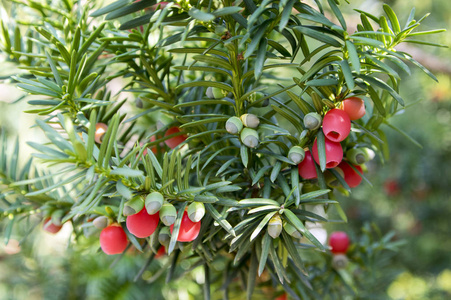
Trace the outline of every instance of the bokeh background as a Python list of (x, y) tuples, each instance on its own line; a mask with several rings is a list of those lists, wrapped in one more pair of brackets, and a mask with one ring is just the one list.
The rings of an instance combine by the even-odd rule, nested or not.
[[(384, 234), (393, 230), (396, 240), (406, 241), (400, 251), (388, 257), (387, 265), (376, 275), (378, 294), (393, 299), (451, 299), (451, 108), (451, 53), (449, 48), (438, 48), (407, 44), (408, 51), (437, 75), (440, 83), (436, 83), (417, 68), (412, 68), (412, 76), (402, 73), (403, 79), (401, 94), (408, 104), (404, 112), (392, 118), (391, 123), (402, 129), (421, 144), (421, 148), (388, 127), (384, 128), (389, 141), (390, 161), (382, 163), (378, 158), (368, 166), (369, 171), (367, 175), (373, 186), (363, 183), (348, 197), (338, 198), (348, 214), (349, 223), (332, 229), (346, 230), (354, 239), (360, 235), (364, 224), (376, 224)], [(0, 242), (0, 299), (141, 299), (150, 292), (157, 299), (164, 297), (168, 299), (191, 299), (191, 295), (200, 293), (203, 276), (194, 272), (190, 280), (180, 280), (166, 285), (163, 278), (154, 279), (151, 275), (158, 272), (158, 265), (143, 276), (149, 280), (132, 283), (137, 265), (144, 263), (145, 259), (131, 256), (116, 262), (103, 255), (95, 255), (89, 247), (73, 250), (70, 241), (71, 224), (66, 224), (58, 234), (51, 235), (35, 227), (30, 233), (26, 224), (16, 227), (8, 244)], [(28, 157), (31, 150), (26, 146), (25, 141), (40, 141), (42, 137), (38, 129), (30, 128), (34, 123), (33, 117), (22, 112), (27, 109), (27, 98), (17, 101), (23, 94), (5, 81), (0, 87), (0, 125), (10, 138), (11, 145), (18, 136), (21, 146), (21, 157)], [(422, 24), (422, 30), (451, 27), (451, 8), (448, 0), (374, 1), (367, 0), (360, 3), (358, 7), (377, 15), (382, 14), (382, 3), (390, 4), (404, 22), (412, 7), (416, 8), (416, 18), (432, 13)], [(451, 31), (424, 38), (432, 42), (451, 45)], [(350, 23), (359, 16), (349, 8), (356, 5), (344, 3), (342, 7)], [(11, 73), (13, 67), (0, 56), (2, 66), (0, 76)], [(87, 236), (86, 245), (93, 237)], [(0, 230), (6, 230), (3, 223)]]

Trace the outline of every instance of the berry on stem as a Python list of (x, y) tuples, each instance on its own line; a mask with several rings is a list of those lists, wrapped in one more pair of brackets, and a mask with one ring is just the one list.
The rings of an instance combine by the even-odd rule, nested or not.
[(252, 114), (243, 114), (242, 116), (241, 114), (240, 120), (241, 120), (243, 125), (250, 128), (257, 128), (260, 122), (259, 118), (256, 115)]
[(331, 141), (336, 142), (340, 142), (344, 140), (349, 135), (351, 127), (351, 122), (349, 117), (343, 110), (337, 109), (333, 109), (328, 111), (324, 117), (323, 122), (323, 131), (326, 138)]
[[(177, 239), (177, 241), (182, 242), (190, 242), (197, 238), (198, 235), (200, 231), (201, 225), (201, 221), (197, 222), (192, 222), (189, 218), (187, 213), (186, 210), (183, 214)], [(172, 235), (174, 225), (170, 225), (170, 229)]]
[(350, 120), (355, 120), (359, 119), (364, 116), (366, 112), (365, 109), (364, 101), (361, 99), (357, 97), (351, 97), (342, 101), (341, 106), (340, 108), (349, 116)]
[(312, 112), (305, 115), (303, 120), (305, 128), (309, 129), (310, 130), (315, 130), (321, 127), (322, 121), (322, 116), (317, 113)]
[(144, 206), (144, 202), (142, 198), (138, 195), (129, 200), (124, 204), (123, 213), (124, 216), (130, 216), (136, 214), (142, 210)]
[(317, 178), (317, 175), (314, 160), (310, 151), (305, 151), (305, 155), (304, 159), (298, 166), (298, 171), (300, 176), (305, 179), (312, 179)]
[[(343, 171), (344, 175), (344, 179), (348, 185), (348, 186), (352, 188), (356, 187), (361, 183), (362, 179), (362, 178), (347, 162), (343, 161), (337, 166)], [(357, 166), (353, 166), (360, 172), (362, 172), (362, 168), (360, 166), (356, 165)]]
[[(180, 135), (178, 135), (173, 137), (166, 140), (165, 141), (166, 145), (170, 148), (173, 149), (186, 140), (187, 136), (184, 134)], [(179, 128), (177, 127), (171, 127), (166, 131), (165, 136), (166, 137), (170, 135), (175, 134), (181, 132)]]
[(364, 163), (367, 162), (368, 158), (367, 154), (361, 149), (359, 148), (352, 148), (346, 152), (346, 157), (351, 163), (355, 165), (359, 165)]
[(164, 201), (164, 197), (161, 193), (154, 191), (146, 196), (145, 203), (145, 207), (148, 213), (148, 214), (152, 215), (156, 213), (160, 210), (162, 206)]
[(160, 219), (164, 225), (169, 226), (175, 223), (176, 218), (177, 214), (176, 208), (173, 205), (168, 202), (165, 202), (159, 212)]
[(118, 224), (113, 224), (105, 228), (104, 228), (100, 234), (100, 242), (101, 248), (103, 252), (109, 255), (118, 254), (122, 253), (126, 249), (128, 242), (127, 237), (122, 227)]
[(334, 254), (333, 256), (332, 263), (332, 267), (338, 270), (339, 269), (341, 269), (346, 268), (349, 262), (349, 261), (346, 255), (341, 253), (339, 254)]
[(298, 146), (294, 146), (289, 150), (288, 157), (294, 164), (298, 164), (303, 161), (305, 156), (305, 152), (304, 149)]
[(141, 211), (133, 215), (127, 217), (126, 222), (127, 229), (134, 235), (139, 238), (144, 238), (152, 235), (155, 231), (158, 225), (159, 219), (159, 215), (158, 213), (150, 215), (147, 212), (147, 211), (144, 207)]
[(235, 117), (230, 117), (226, 122), (225, 127), (227, 132), (231, 134), (239, 134), (241, 131), (243, 127), (243, 123), (242, 122), (238, 117), (234, 116)]
[(188, 211), (187, 209), (189, 219), (193, 222), (198, 222), (204, 217), (205, 213), (205, 207), (203, 203), (201, 202), (192, 202), (188, 207)]
[[(335, 167), (339, 165), (343, 158), (343, 150), (340, 143), (331, 141), (327, 139), (325, 139), (325, 143), (326, 163), (326, 168), (330, 169)], [(318, 165), (319, 163), (319, 156), (318, 152), (317, 139), (315, 139), (312, 149), (312, 155)]]
[(103, 229), (107, 227), (109, 223), (109, 219), (105, 216), (97, 216), (93, 221), (93, 225), (98, 229)]
[(350, 240), (348, 236), (345, 232), (341, 231), (335, 231), (337, 232), (332, 232), (329, 239), (329, 244), (331, 248), (331, 252), (335, 254), (341, 253), (345, 253), (348, 249), (350, 242)]
[(248, 128), (244, 128), (241, 132), (240, 137), (243, 144), (250, 148), (254, 148), (258, 147), (259, 143), (259, 139), (257, 131), (253, 130), (255, 129)]
[(270, 236), (274, 239), (278, 237), (281, 234), (283, 227), (282, 221), (279, 214), (275, 214), (269, 221), (267, 231)]

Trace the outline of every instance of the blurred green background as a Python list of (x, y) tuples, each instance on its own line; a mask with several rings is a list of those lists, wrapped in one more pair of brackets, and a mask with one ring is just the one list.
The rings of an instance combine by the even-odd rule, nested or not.
[[(451, 86), (451, 54), (449, 48), (436, 48), (411, 44), (407, 45), (415, 58), (430, 68), (438, 77), (440, 83), (436, 83), (416, 68), (412, 68), (412, 76), (403, 75), (402, 95), (409, 105), (404, 112), (392, 118), (391, 123), (404, 130), (422, 145), (422, 150), (390, 128), (385, 127), (390, 147), (390, 161), (384, 164), (377, 160), (368, 165), (369, 172), (366, 177), (372, 181), (373, 187), (363, 183), (348, 197), (339, 198), (348, 215), (349, 223), (338, 228), (347, 231), (354, 237), (360, 234), (362, 225), (368, 222), (376, 223), (384, 233), (395, 229), (397, 239), (406, 241), (400, 252), (396, 254), (378, 276), (386, 276), (390, 280), (382, 287), (391, 299), (451, 299)], [(70, 248), (70, 228), (68, 223), (57, 235), (51, 235), (35, 227), (31, 235), (18, 225), (8, 245), (0, 242), (0, 299), (141, 299), (147, 294), (155, 295), (153, 299), (192, 299), (191, 295), (200, 293), (203, 278), (194, 272), (189, 280), (183, 279), (167, 285), (161, 277), (151, 284), (145, 281), (132, 282), (136, 272), (146, 259), (139, 256), (122, 259), (111, 268), (104, 267), (114, 263), (113, 258), (94, 254), (90, 249), (83, 249), (83, 241), (77, 252)], [(416, 7), (416, 16), (420, 17), (427, 13), (432, 13), (422, 24), (422, 30), (449, 28), (451, 22), (449, 0), (368, 1), (342, 5), (350, 21), (357, 16), (349, 9), (355, 5), (376, 15), (382, 14), (382, 3), (389, 3), (398, 15), (406, 19), (412, 7)], [(0, 106), (0, 126), (6, 130), (11, 139), (18, 135), (22, 144), (26, 141), (42, 139), (39, 131), (29, 128), (33, 123), (32, 117), (21, 112), (28, 107), (25, 101), (12, 103), (22, 94), (7, 83), (1, 85)], [(447, 45), (451, 45), (451, 31), (429, 37), (430, 41)], [(152, 275), (167, 261), (163, 259), (143, 277), (153, 280)], [(87, 239), (86, 243), (96, 238), (95, 234)], [(24, 236), (28, 236), (25, 242), (19, 246)], [(24, 146), (22, 150), (27, 153), (28, 147)], [(4, 69), (10, 67), (3, 62)], [(191, 268), (187, 261), (186, 269)]]

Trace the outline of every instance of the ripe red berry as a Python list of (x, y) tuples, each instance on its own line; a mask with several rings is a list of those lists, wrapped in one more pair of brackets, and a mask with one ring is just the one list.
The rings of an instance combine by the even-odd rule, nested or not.
[(317, 178), (317, 175), (314, 161), (312, 155), (310, 151), (306, 151), (305, 154), (304, 160), (298, 165), (298, 171), (300, 176), (305, 179), (312, 179)]
[(158, 251), (155, 255), (156, 260), (157, 259), (164, 256), (166, 253), (165, 247), (162, 244)]
[[(178, 233), (177, 241), (184, 242), (190, 242), (197, 238), (198, 235), (201, 227), (201, 221), (197, 222), (192, 222), (189, 218), (187, 212), (185, 211), (182, 218), (180, 226), (179, 235)], [(171, 225), (170, 228), (171, 233), (172, 233), (174, 225)]]
[(287, 293), (283, 294), (276, 298), (275, 300), (287, 300), (288, 298), (287, 299), (287, 294), (285, 294)]
[(126, 248), (128, 243), (126, 234), (120, 225), (116, 224), (113, 224), (105, 228), (104, 228), (100, 234), (100, 242), (101, 248), (103, 252), (109, 255), (118, 254), (122, 253)]
[(357, 97), (351, 97), (342, 101), (341, 105), (341, 109), (346, 112), (350, 119), (351, 120), (355, 120), (359, 119), (364, 116), (366, 112), (365, 109), (364, 101), (361, 99)]
[[(337, 166), (343, 171), (344, 175), (344, 179), (348, 185), (348, 186), (352, 188), (356, 187), (361, 183), (362, 179), (362, 178), (347, 162), (343, 161)], [(357, 165), (353, 166), (360, 172), (362, 173), (362, 171), (363, 171), (361, 167)]]
[(336, 142), (341, 142), (349, 135), (351, 127), (351, 122), (349, 117), (345, 111), (338, 109), (333, 109), (328, 111), (324, 117), (323, 122), (323, 130), (325, 137), (331, 141)]
[(57, 234), (55, 233), (59, 232), (62, 227), (62, 225), (56, 225), (51, 222), (51, 218), (46, 218), (44, 222), (43, 227), (44, 230), (50, 233)]
[(383, 185), (385, 193), (389, 196), (395, 196), (399, 194), (401, 190), (401, 189), (397, 180), (395, 179), (387, 179), (384, 183)]
[(329, 244), (331, 248), (331, 252), (335, 254), (340, 253), (345, 253), (348, 249), (350, 242), (348, 235), (344, 232), (340, 231), (335, 232), (331, 233), (329, 240)]
[[(187, 136), (183, 134), (184, 135), (181, 135), (175, 136), (165, 141), (166, 145), (172, 149), (173, 149), (186, 140)], [(168, 129), (165, 134), (165, 137), (170, 135), (175, 134), (180, 132), (180, 129), (177, 127), (172, 127)]]
[(129, 232), (139, 238), (144, 238), (149, 236), (153, 234), (158, 226), (159, 220), (159, 213), (151, 215), (148, 214), (146, 208), (143, 208), (141, 211), (133, 215), (128, 216), (126, 220), (126, 225)]
[[(151, 149), (154, 154), (157, 154), (158, 148), (157, 150), (157, 146), (152, 146)], [(154, 142), (156, 140), (156, 136), (154, 135), (155, 136), (151, 136), (150, 141), (150, 142)], [(145, 156), (147, 153), (147, 147), (143, 152), (143, 156)], [(143, 143), (140, 143), (140, 146), (143, 146)], [(164, 146), (164, 143), (163, 145), (159, 144), (161, 145), (159, 146)]]
[[(326, 163), (326, 168), (330, 169), (335, 167), (339, 165), (343, 158), (343, 150), (340, 143), (331, 141), (327, 139), (325, 139), (325, 143)], [(317, 140), (315, 139), (312, 149), (312, 153), (313, 157), (318, 164), (320, 163), (319, 160), (318, 148), (317, 144)]]

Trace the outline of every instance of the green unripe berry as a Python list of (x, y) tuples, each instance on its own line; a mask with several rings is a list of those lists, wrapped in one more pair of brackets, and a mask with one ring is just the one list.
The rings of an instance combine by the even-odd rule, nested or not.
[(170, 228), (168, 227), (162, 227), (159, 232), (158, 239), (158, 240), (162, 246), (163, 245), (167, 248), (168, 248), (171, 236), (170, 232)]
[(234, 116), (228, 119), (225, 125), (225, 127), (228, 133), (235, 134), (236, 134), (240, 133), (243, 127), (243, 124), (239, 118)]
[(145, 205), (148, 215), (152, 215), (160, 211), (161, 207), (163, 206), (164, 198), (162, 194), (158, 192), (153, 192), (149, 194), (148, 194), (145, 200)]
[(274, 239), (278, 237), (281, 233), (283, 228), (282, 221), (278, 213), (269, 220), (268, 225), (268, 234)]
[(355, 165), (359, 165), (365, 163), (368, 159), (368, 157), (364, 151), (360, 148), (352, 148), (346, 152), (346, 157), (351, 163)]
[(205, 207), (203, 203), (199, 202), (192, 202), (188, 207), (188, 211), (187, 211), (189, 219), (193, 222), (196, 223), (198, 222), (204, 217), (205, 213)]
[(93, 220), (93, 225), (98, 229), (103, 229), (107, 227), (110, 223), (110, 219), (105, 216), (99, 216)]
[[(250, 103), (253, 103), (266, 96), (261, 92), (256, 92), (250, 95), (248, 99)], [(268, 106), (269, 102), (269, 99), (266, 99), (254, 105), (254, 107), (264, 107)]]
[(346, 268), (349, 262), (349, 261), (346, 255), (344, 254), (334, 254), (333, 256), (332, 263), (332, 267), (335, 269), (341, 269)]
[(374, 159), (375, 155), (375, 153), (372, 149), (365, 147), (361, 147), (363, 148), (359, 148), (362, 150), (366, 157), (366, 160), (369, 161), (373, 159)]
[(251, 128), (257, 128), (260, 122), (258, 117), (256, 115), (252, 114), (243, 114), (240, 118), (244, 126)]
[(135, 214), (141, 211), (144, 207), (144, 202), (141, 196), (136, 196), (134, 197), (126, 202), (125, 202), (123, 210), (123, 215), (126, 216), (130, 216)]
[(322, 121), (322, 116), (317, 113), (308, 113), (308, 114), (304, 116), (304, 127), (310, 130), (315, 130), (321, 127)]
[(160, 219), (164, 225), (169, 226), (175, 223), (176, 218), (177, 214), (176, 208), (171, 204), (167, 202), (163, 204), (163, 205), (159, 212)]
[(259, 144), (259, 139), (257, 131), (253, 130), (255, 129), (248, 128), (244, 128), (241, 132), (240, 137), (243, 144), (250, 148), (256, 148)]
[(294, 146), (289, 150), (288, 157), (293, 163), (297, 165), (298, 164), (303, 161), (305, 157), (305, 153), (304, 149), (298, 146)]
[(206, 91), (206, 96), (211, 99), (220, 99), (224, 98), (227, 94), (228, 93), (223, 91), (219, 88), (215, 87), (208, 87)]

